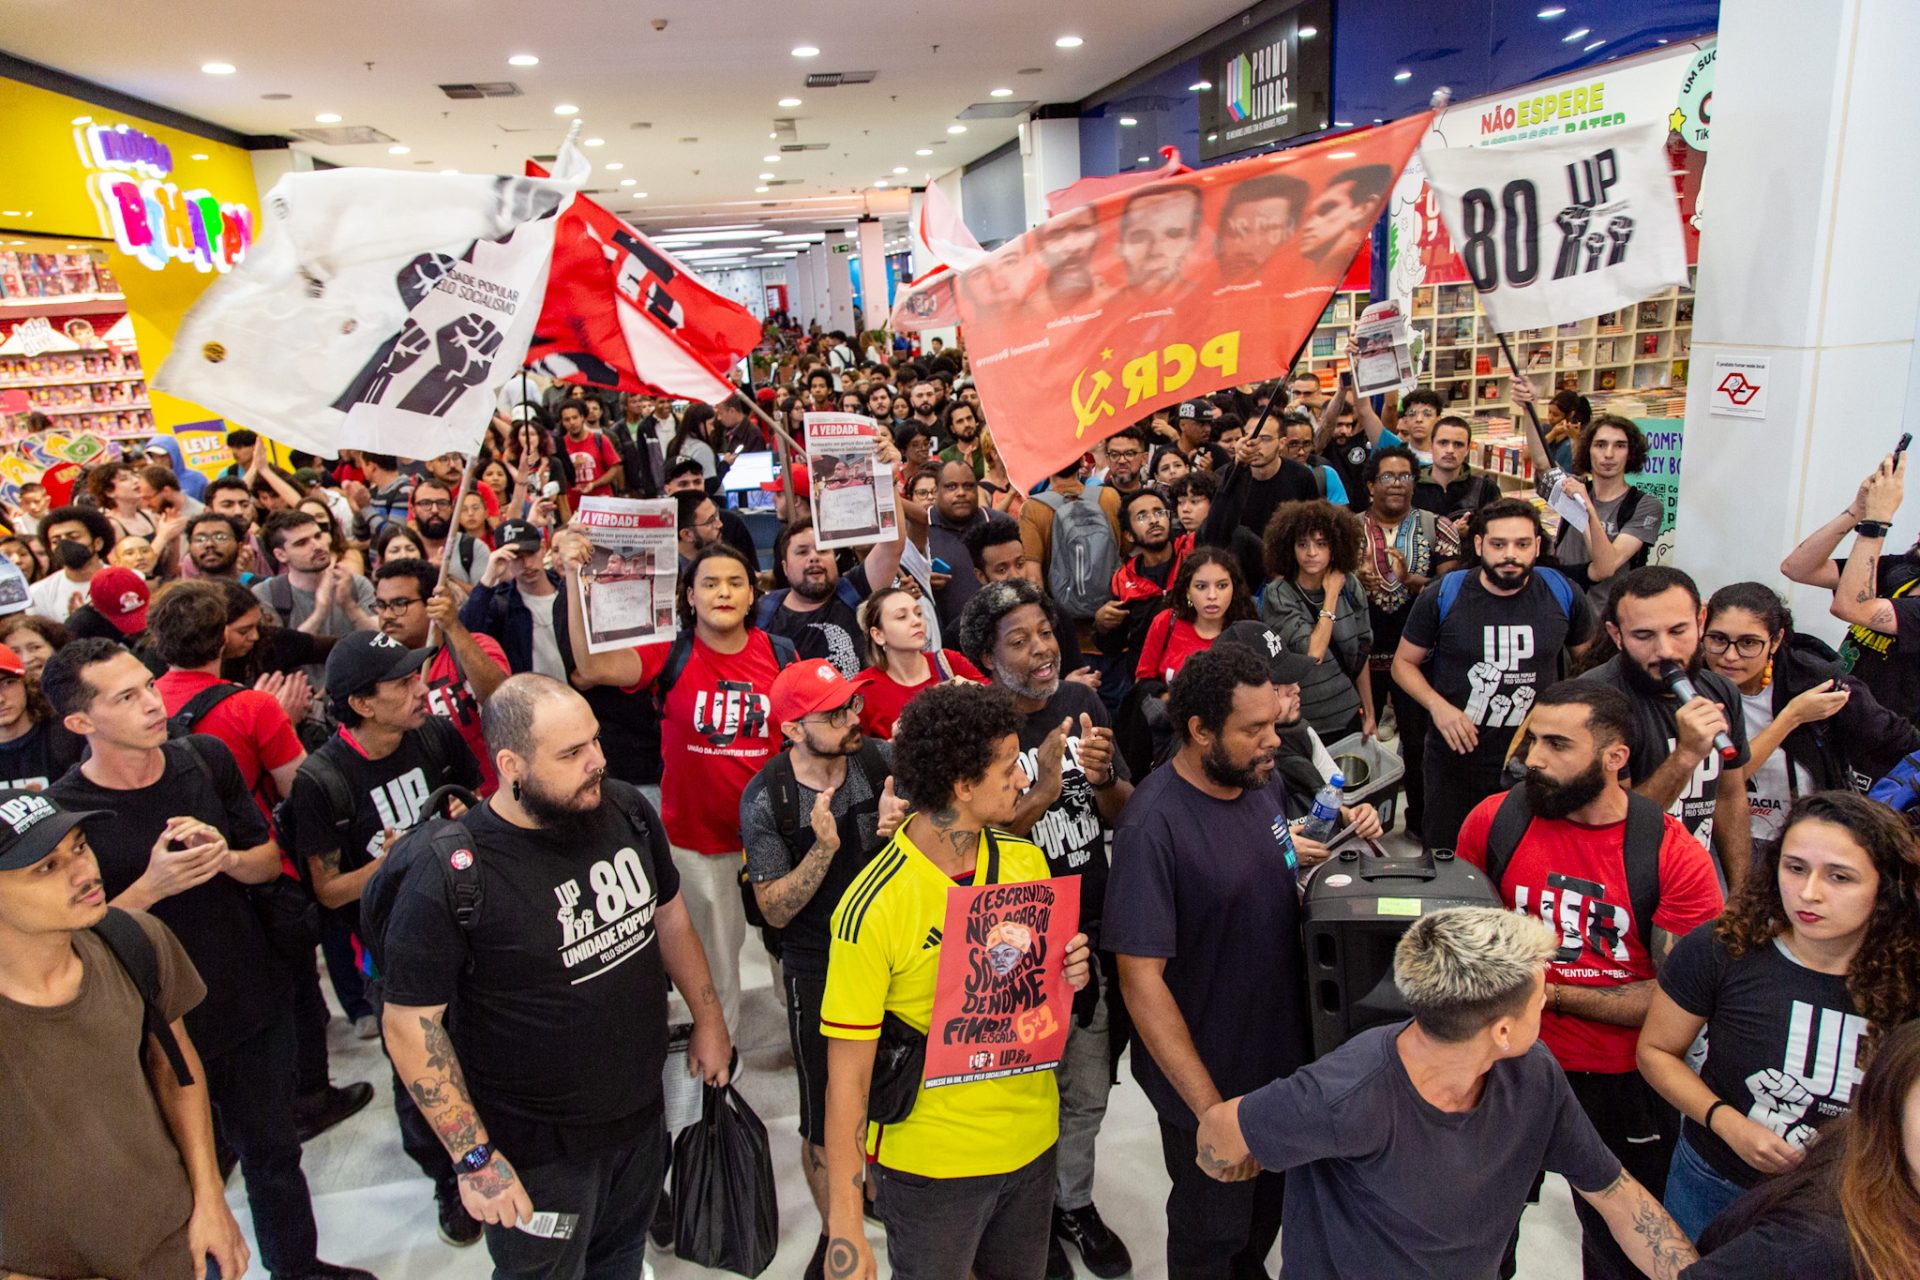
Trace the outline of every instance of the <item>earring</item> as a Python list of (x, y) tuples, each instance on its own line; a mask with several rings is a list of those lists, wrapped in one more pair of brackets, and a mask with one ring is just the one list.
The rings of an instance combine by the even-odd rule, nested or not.
[(1763, 690), (1769, 687), (1771, 683), (1773, 671), (1773, 663), (1770, 659), (1762, 675), (1761, 688)]
[(511, 782), (511, 791), (513, 799), (517, 802), (521, 800), (522, 792), (521, 784), (517, 779)]

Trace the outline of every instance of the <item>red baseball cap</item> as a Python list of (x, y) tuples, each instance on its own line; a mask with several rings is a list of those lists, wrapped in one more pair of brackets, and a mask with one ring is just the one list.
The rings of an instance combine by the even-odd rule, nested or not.
[(770, 709), (773, 717), (783, 723), (798, 720), (810, 714), (837, 710), (847, 705), (858, 692), (854, 683), (843, 676), (831, 662), (823, 659), (795, 661), (780, 672), (770, 690)]
[(147, 583), (138, 573), (124, 567), (114, 566), (101, 571), (89, 583), (89, 596), (94, 609), (124, 635), (131, 635), (146, 629), (150, 590)]
[(23, 676), (25, 672), (24, 664), (17, 654), (10, 648), (0, 643), (0, 676)]
[[(795, 464), (791, 466), (795, 489), (802, 498), (811, 498), (810, 472), (807, 467)], [(776, 479), (761, 484), (762, 490), (773, 493), (785, 492), (784, 479), (776, 473)]]

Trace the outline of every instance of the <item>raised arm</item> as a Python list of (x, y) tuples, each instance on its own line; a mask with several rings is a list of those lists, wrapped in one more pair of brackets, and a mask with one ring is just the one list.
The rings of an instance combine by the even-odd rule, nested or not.
[[(647, 674), (637, 649), (626, 648), (595, 654), (588, 650), (588, 634), (580, 592), (579, 568), (583, 558), (576, 554), (564, 554), (559, 557), (564, 564), (565, 576), (563, 589), (569, 629), (569, 639), (575, 666), (574, 681), (579, 687), (609, 686), (631, 688), (640, 684)], [(563, 532), (555, 537), (557, 551), (564, 536), (586, 546), (589, 555), (592, 547), (583, 534)]]
[[(1526, 374), (1515, 374), (1511, 384), (1511, 398), (1515, 404), (1521, 406), (1522, 412), (1518, 415), (1529, 456), (1537, 476), (1544, 477), (1553, 467), (1551, 456), (1535, 422), (1531, 407), (1536, 402), (1536, 391)], [(1589, 525), (1590, 531), (1599, 523), (1595, 521)]]
[[(1829, 612), (1844, 621), (1890, 635), (1898, 633), (1897, 613), (1891, 600), (1881, 597), (1878, 591), (1878, 569), (1886, 538), (1856, 531), (1854, 543), (1834, 590)], [(1884, 461), (1864, 487), (1864, 521), (1891, 524), (1902, 499), (1907, 455), (1902, 454), (1896, 464), (1890, 459)]]
[(1865, 518), (1865, 502), (1867, 490), (1872, 481), (1871, 475), (1861, 483), (1853, 499), (1845, 509), (1810, 534), (1787, 555), (1780, 565), (1780, 572), (1792, 582), (1832, 590), (1838, 586), (1841, 571), (1832, 564), (1833, 556), (1839, 545), (1858, 522)]

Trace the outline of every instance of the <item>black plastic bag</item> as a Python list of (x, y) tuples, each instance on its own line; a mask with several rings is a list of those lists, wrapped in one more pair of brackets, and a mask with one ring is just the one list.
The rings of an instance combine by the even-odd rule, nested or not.
[(770, 1148), (765, 1127), (732, 1085), (706, 1087), (703, 1119), (683, 1130), (673, 1143), (673, 1200), (675, 1251), (681, 1259), (705, 1267), (730, 1271), (755, 1278), (774, 1260), (779, 1238), (778, 1210)]

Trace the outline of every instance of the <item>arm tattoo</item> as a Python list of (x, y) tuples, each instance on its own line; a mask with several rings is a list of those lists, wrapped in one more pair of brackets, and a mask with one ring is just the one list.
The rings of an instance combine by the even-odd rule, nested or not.
[(1633, 1227), (1636, 1233), (1646, 1239), (1654, 1268), (1652, 1274), (1656, 1280), (1675, 1280), (1682, 1269), (1697, 1260), (1697, 1253), (1665, 1210), (1642, 1188), (1640, 1198), (1634, 1212)]
[(789, 920), (811, 900), (822, 882), (834, 856), (826, 847), (817, 842), (804, 859), (785, 876), (762, 886), (764, 896), (761, 904), (763, 913)]
[(1885, 634), (1892, 634), (1896, 632), (1897, 624), (1895, 611), (1891, 603), (1883, 600), (1876, 607), (1866, 624), (1869, 629)]
[(1663, 967), (1676, 944), (1675, 934), (1656, 925), (1651, 932), (1649, 952), (1652, 963), (1656, 971)]
[(461, 1181), (465, 1182), (484, 1198), (490, 1199), (496, 1197), (517, 1180), (517, 1175), (504, 1159), (495, 1158), (477, 1172), (464, 1172), (459, 1175)]
[(341, 869), (341, 851), (336, 847), (313, 856), (330, 876), (339, 874)]
[(854, 1274), (858, 1265), (858, 1256), (856, 1248), (850, 1240), (842, 1237), (835, 1237), (830, 1241), (825, 1261), (826, 1274), (834, 1280), (844, 1280)]
[(1210, 1143), (1202, 1143), (1199, 1148), (1199, 1158), (1201, 1166), (1206, 1172), (1215, 1173), (1231, 1168), (1233, 1163), (1215, 1155), (1213, 1147)]
[(483, 1126), (472, 1105), (462, 1071), (449, 1035), (439, 1018), (423, 1016), (419, 1019), (425, 1043), (428, 1071), (408, 1083), (409, 1092), (449, 1153), (457, 1157), (478, 1145)]

